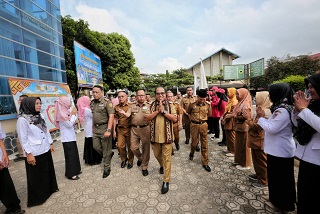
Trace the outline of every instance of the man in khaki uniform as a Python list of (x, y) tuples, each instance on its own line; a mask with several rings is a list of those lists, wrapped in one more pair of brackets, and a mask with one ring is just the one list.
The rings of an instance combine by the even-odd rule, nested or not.
[(190, 160), (193, 160), (194, 155), (196, 148), (197, 145), (199, 141), (199, 136), (200, 134), (201, 152), (201, 158), (202, 164), (205, 170), (209, 172), (211, 171), (211, 169), (208, 164), (208, 141), (207, 137), (208, 133), (208, 126), (207, 122), (208, 118), (211, 114), (211, 106), (210, 104), (206, 102), (206, 98), (207, 92), (205, 89), (201, 89), (197, 92), (198, 97), (196, 102), (189, 105), (187, 112), (190, 116), (190, 120), (191, 122), (190, 127), (192, 139), (191, 150), (189, 157)]
[[(150, 113), (150, 105), (145, 101), (146, 96), (144, 90), (138, 90), (136, 95), (137, 99), (137, 103), (131, 105), (131, 106), (125, 115), (127, 117), (131, 117), (131, 124), (132, 124), (130, 136), (131, 144), (131, 150), (138, 159), (137, 164), (139, 167), (142, 163), (142, 172), (143, 176), (148, 176), (148, 165), (150, 158), (150, 127), (149, 122), (145, 120), (145, 115)], [(142, 153), (139, 148), (140, 145), (140, 140), (142, 144)]]
[[(171, 103), (172, 103), (177, 113), (177, 122), (175, 122), (173, 123), (174, 141), (176, 149), (178, 150), (180, 149), (179, 140), (179, 131), (182, 130), (182, 112), (183, 114), (180, 104), (180, 102), (177, 102), (174, 97), (174, 94), (170, 91), (168, 91), (167, 94), (167, 100)], [(172, 154), (174, 153), (173, 151)]]
[(168, 192), (169, 188), (170, 177), (171, 169), (171, 163), (172, 143), (174, 139), (173, 130), (173, 122), (176, 122), (177, 120), (176, 112), (174, 106), (166, 100), (166, 95), (165, 91), (163, 87), (158, 87), (155, 92), (156, 100), (151, 104), (150, 109), (150, 114), (146, 115), (145, 119), (150, 122), (150, 132), (152, 148), (155, 156), (159, 163), (160, 167), (160, 174), (164, 174), (164, 181), (162, 186), (161, 193), (164, 194)]
[(185, 144), (189, 144), (190, 134), (190, 121), (189, 116), (187, 112), (188, 106), (189, 108), (190, 103), (192, 103), (196, 101), (196, 97), (194, 96), (193, 95), (193, 89), (191, 87), (187, 87), (187, 92), (186, 90), (187, 96), (181, 99), (181, 105), (183, 113), (183, 122), (185, 126), (185, 133), (186, 139)]
[(113, 155), (112, 148), (112, 141), (111, 134), (114, 117), (114, 113), (113, 104), (107, 101), (103, 96), (103, 87), (97, 85), (93, 87), (92, 91), (94, 99), (91, 101), (90, 106), (93, 116), (93, 147), (99, 154), (103, 156), (104, 160), (104, 167), (103, 178), (109, 177), (111, 170), (111, 160)]
[(179, 103), (179, 106), (181, 104), (182, 96), (180, 91), (178, 91), (176, 95), (176, 97), (175, 102)]
[(128, 96), (125, 91), (119, 91), (118, 94), (119, 104), (116, 105), (114, 109), (115, 109), (115, 115), (118, 120), (118, 125), (117, 130), (115, 129), (116, 125), (116, 123), (114, 123), (114, 138), (117, 137), (118, 143), (117, 145), (121, 160), (121, 168), (125, 167), (128, 160), (128, 164), (127, 168), (130, 169), (134, 166), (133, 165), (134, 156), (130, 148), (130, 141), (131, 121), (131, 117), (126, 117), (125, 114), (128, 110), (130, 108), (130, 104), (128, 102)]

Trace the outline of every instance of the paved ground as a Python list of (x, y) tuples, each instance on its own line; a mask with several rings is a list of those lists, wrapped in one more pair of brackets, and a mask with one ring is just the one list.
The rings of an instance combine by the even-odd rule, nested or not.
[[(81, 162), (83, 172), (79, 181), (72, 181), (64, 178), (64, 162), (63, 147), (59, 141), (54, 143), (56, 150), (53, 156), (58, 184), (60, 191), (54, 194), (42, 205), (30, 208), (26, 207), (27, 199), (26, 176), (24, 162), (11, 162), (9, 167), (23, 209), (28, 213), (37, 213), (41, 214), (48, 213), (118, 213), (131, 214), (146, 213), (150, 214), (157, 213), (198, 213), (213, 214), (220, 213), (224, 214), (231, 213), (237, 214), (246, 213), (277, 213), (263, 204), (267, 200), (262, 196), (268, 196), (268, 192), (253, 188), (246, 176), (250, 171), (240, 171), (230, 164), (234, 161), (225, 156), (223, 151), (227, 147), (219, 147), (216, 142), (209, 141), (209, 164), (212, 169), (210, 173), (202, 168), (199, 151), (196, 153), (193, 161), (187, 160), (190, 150), (188, 145), (184, 144), (184, 129), (180, 134), (181, 147), (179, 151), (175, 151), (173, 158), (170, 188), (169, 192), (163, 196), (160, 192), (163, 176), (159, 174), (159, 166), (152, 152), (149, 167), (149, 176), (143, 177), (140, 168), (136, 166), (136, 157), (133, 169), (120, 168), (120, 158), (115, 154), (113, 158), (111, 175), (107, 179), (102, 179), (102, 167), (98, 165), (94, 166), (88, 166)], [(80, 157), (82, 157), (84, 137), (82, 132), (77, 134)], [(0, 202), (0, 213), (4, 213), (5, 207)]]

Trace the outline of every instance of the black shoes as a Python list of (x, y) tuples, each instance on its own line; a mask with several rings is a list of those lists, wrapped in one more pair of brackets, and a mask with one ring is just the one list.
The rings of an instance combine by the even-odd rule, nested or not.
[(121, 163), (121, 168), (124, 168), (126, 166), (127, 160), (123, 161)]
[(105, 178), (109, 176), (111, 171), (110, 169), (104, 169), (103, 176), (103, 178)]
[(169, 182), (163, 182), (162, 188), (161, 191), (162, 194), (166, 194), (168, 192), (169, 188)]
[(198, 146), (197, 144), (195, 151), (199, 152), (200, 150), (199, 144)]
[(178, 151), (180, 148), (180, 147), (179, 143), (175, 143), (176, 150)]
[(142, 161), (142, 160), (138, 160), (137, 163), (138, 168), (140, 165), (141, 167)]
[(25, 210), (18, 209), (20, 210), (10, 211), (6, 210), (5, 213), (6, 214), (24, 214), (25, 212)]
[(143, 176), (147, 176), (149, 174), (147, 168), (146, 170), (142, 170), (142, 174)]
[(162, 167), (160, 167), (159, 173), (162, 174), (164, 174), (164, 168)]
[(211, 172), (211, 167), (210, 169), (209, 165), (203, 165), (203, 167), (206, 171)]
[(128, 163), (127, 168), (127, 169), (131, 169), (133, 167), (133, 163)]
[(189, 144), (189, 140), (187, 140), (186, 139), (185, 144)]
[(22, 157), (16, 157), (15, 159), (14, 157), (14, 162), (18, 162), (24, 160), (26, 158)]
[(189, 160), (193, 160), (194, 155), (190, 153), (189, 156)]

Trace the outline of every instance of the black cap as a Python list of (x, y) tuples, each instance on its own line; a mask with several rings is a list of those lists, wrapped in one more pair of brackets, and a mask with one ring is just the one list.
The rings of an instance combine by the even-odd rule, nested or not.
[(201, 89), (197, 91), (197, 95), (202, 98), (206, 98), (207, 94), (207, 90), (205, 89)]

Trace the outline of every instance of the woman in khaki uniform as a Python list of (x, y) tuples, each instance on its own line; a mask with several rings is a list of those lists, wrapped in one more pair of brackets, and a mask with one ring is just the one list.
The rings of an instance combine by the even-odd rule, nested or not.
[[(248, 176), (249, 180), (253, 181), (252, 186), (260, 189), (264, 189), (268, 187), (267, 170), (267, 156), (263, 150), (264, 144), (264, 130), (257, 124), (258, 120), (254, 115), (252, 120), (248, 120), (247, 122), (249, 126), (248, 147), (251, 148), (251, 154), (253, 165), (256, 174), (249, 174)], [(269, 99), (269, 91), (256, 92), (256, 106), (262, 108), (265, 112), (267, 117), (271, 115), (270, 107), (272, 104)]]
[(236, 88), (227, 88), (228, 96), (228, 102), (226, 106), (225, 112), (222, 118), (221, 122), (225, 131), (226, 137), (227, 148), (228, 154), (227, 152), (226, 156), (233, 157), (234, 155), (234, 148), (235, 136), (235, 132), (233, 129), (233, 119), (232, 114), (234, 107), (238, 102), (238, 101), (236, 98)]
[(248, 137), (248, 131), (249, 127), (246, 122), (247, 120), (251, 120), (252, 99), (249, 91), (245, 88), (241, 88), (237, 90), (236, 95), (238, 102), (234, 109), (233, 113), (234, 119), (235, 141), (235, 151), (234, 162), (237, 163), (236, 168), (240, 170), (250, 170), (251, 159), (250, 154), (250, 150), (247, 145)]

